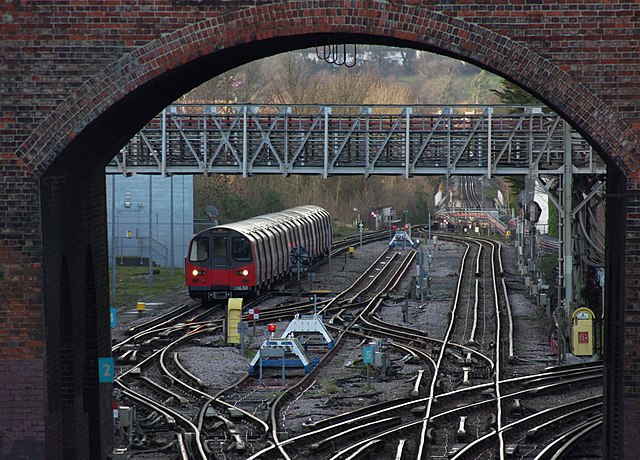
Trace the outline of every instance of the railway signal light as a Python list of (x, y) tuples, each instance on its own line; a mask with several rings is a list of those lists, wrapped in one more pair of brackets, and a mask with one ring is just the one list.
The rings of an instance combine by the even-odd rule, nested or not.
[(274, 324), (269, 324), (268, 327), (269, 332), (274, 333), (276, 330), (276, 325)]

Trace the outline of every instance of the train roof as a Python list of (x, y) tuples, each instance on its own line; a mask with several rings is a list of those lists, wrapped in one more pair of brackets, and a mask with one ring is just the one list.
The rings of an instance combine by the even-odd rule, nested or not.
[(232, 223), (219, 225), (214, 228), (234, 230), (239, 232), (248, 234), (257, 231), (280, 225), (285, 222), (294, 222), (303, 218), (316, 215), (320, 215), (324, 217), (329, 217), (329, 213), (324, 209), (315, 205), (304, 205), (281, 211), (258, 216), (248, 219)]

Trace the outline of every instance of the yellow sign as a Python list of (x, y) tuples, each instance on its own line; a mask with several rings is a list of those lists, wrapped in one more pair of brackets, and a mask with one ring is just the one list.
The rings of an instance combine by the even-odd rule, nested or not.
[(243, 298), (228, 298), (227, 317), (227, 345), (236, 344), (240, 344), (240, 334), (238, 330), (238, 325), (241, 321), (242, 314)]
[(594, 352), (594, 326), (593, 322), (594, 318), (594, 314), (590, 309), (582, 307), (575, 310), (572, 315), (571, 334), (572, 353), (576, 356), (592, 356)]

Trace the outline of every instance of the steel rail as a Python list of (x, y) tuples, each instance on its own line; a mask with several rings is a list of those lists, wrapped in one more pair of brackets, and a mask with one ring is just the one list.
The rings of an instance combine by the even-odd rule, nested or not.
[(534, 460), (544, 460), (548, 459), (555, 460), (560, 459), (566, 451), (574, 447), (575, 444), (595, 430), (602, 426), (603, 421), (603, 417), (599, 416), (580, 425), (575, 427), (567, 433), (564, 434), (558, 439), (546, 447), (540, 454), (536, 456)]
[[(341, 415), (333, 418), (324, 420), (323, 422), (333, 422), (329, 426), (322, 428), (310, 433), (305, 433), (291, 438), (282, 442), (283, 445), (294, 443), (332, 429), (339, 429), (343, 424), (356, 423), (365, 418), (383, 414), (390, 409), (386, 408), (369, 414), (359, 415), (352, 419), (344, 420), (340, 420)], [(419, 420), (396, 427), (375, 435), (366, 437), (358, 442), (340, 451), (341, 456), (371, 441), (388, 436), (397, 436), (422, 424), (423, 420)], [(460, 406), (443, 413), (434, 415), (431, 420), (435, 420), (482, 405), (489, 405), (497, 400), (495, 398), (480, 401), (468, 405)], [(448, 398), (454, 398), (464, 393), (472, 393), (491, 386), (492, 384), (488, 383), (476, 386), (462, 388), (451, 392), (442, 394), (437, 397), (440, 400)], [(503, 395), (502, 398), (505, 399), (530, 393), (536, 389), (525, 389), (512, 393)], [(429, 397), (425, 397), (403, 403), (393, 408), (399, 408), (402, 406), (410, 407), (412, 403), (421, 404), (429, 400)], [(538, 376), (521, 376), (515, 378), (504, 380), (503, 383), (508, 382), (520, 382), (529, 380)], [(275, 446), (270, 446), (249, 458), (253, 460), (260, 458), (265, 454), (275, 449)], [(494, 431), (479, 440), (484, 441), (497, 433)], [(563, 385), (561, 382), (548, 387)]]
[[(286, 441), (281, 441), (278, 436), (276, 412), (279, 406), (284, 399), (296, 389), (301, 388), (305, 385), (309, 385), (313, 373), (305, 376), (302, 380), (282, 394), (277, 398), (272, 407), (271, 418), (271, 425), (272, 435), (275, 445), (280, 454), (286, 459), (291, 459), (285, 449)], [(366, 314), (368, 307), (365, 307), (352, 322), (339, 336), (335, 341), (333, 349), (329, 350), (321, 360), (320, 363), (314, 372), (326, 363), (342, 346), (344, 342), (343, 339), (350, 329)], [(408, 268), (410, 263), (415, 256), (415, 252), (412, 251), (403, 261), (402, 265), (396, 269), (393, 276), (401, 276)], [(382, 293), (381, 291), (369, 300), (369, 305), (373, 305), (374, 303), (381, 302), (380, 297)], [(389, 287), (395, 280), (390, 279), (386, 285), (380, 287), (383, 290)], [(385, 265), (385, 272), (389, 269), (389, 265)], [(399, 282), (396, 279), (395, 283)]]
[(452, 306), (451, 317), (447, 330), (443, 339), (443, 344), (438, 355), (436, 370), (434, 373), (430, 387), (429, 396), (430, 398), (423, 417), (421, 433), (418, 442), (418, 449), (416, 458), (419, 460), (423, 459), (427, 429), (432, 407), (433, 399), (435, 396), (437, 377), (436, 375), (444, 358), (446, 346), (453, 331), (455, 320), (455, 315), (457, 308), (461, 290), (462, 274), (470, 248), (469, 243), (463, 243), (467, 246), (460, 264), (460, 274), (456, 288), (455, 298)]
[[(501, 337), (502, 333), (502, 323), (500, 317), (500, 309), (496, 277), (495, 259), (494, 255), (495, 251), (495, 244), (490, 243), (492, 248), (491, 263), (491, 278), (494, 296), (496, 321), (496, 334), (495, 359), (496, 363), (495, 372), (495, 386), (496, 396), (499, 401), (501, 400), (501, 376), (502, 360), (501, 356), (502, 352), (502, 341)], [(502, 417), (502, 404), (498, 401), (497, 408), (497, 423), (499, 446), (499, 456), (501, 460), (504, 460), (505, 454), (505, 448), (504, 437), (502, 433), (503, 420)], [(510, 307), (509, 310), (509, 318), (510, 316)]]

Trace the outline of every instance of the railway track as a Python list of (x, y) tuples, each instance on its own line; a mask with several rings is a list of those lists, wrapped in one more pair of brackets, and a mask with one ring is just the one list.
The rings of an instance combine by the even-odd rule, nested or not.
[[(162, 334), (169, 343), (159, 359), (169, 370), (123, 371), (117, 384), (126, 398), (139, 404), (143, 421), (155, 423), (153, 445), (180, 452), (181, 458), (232, 458), (268, 459), (321, 458), (341, 459), (366, 457), (407, 459), (446, 458), (553, 458), (554, 452), (565, 452), (600, 429), (602, 367), (526, 370), (532, 374), (515, 376), (522, 368), (514, 346), (515, 330), (505, 278), (500, 245), (494, 241), (443, 236), (439, 239), (464, 247), (458, 270), (457, 286), (449, 307), (447, 328), (428, 334), (385, 312), (399, 310), (398, 287), (411, 273), (415, 251), (386, 251), (347, 289), (314, 305), (310, 302), (285, 302), (261, 310), (260, 322), (283, 321), (316, 308), (336, 339), (334, 349), (309, 349), (321, 362), (311, 374), (288, 372), (285, 385), (276, 373), (265, 374), (262, 386), (248, 375), (224, 389), (207, 388), (200, 377), (181, 371), (179, 347), (199, 334), (214, 334), (220, 324), (189, 312), (187, 326), (172, 325), (165, 320), (147, 330), (131, 332), (142, 344)], [(373, 379), (366, 378), (361, 356), (362, 347), (374, 343), (385, 357), (383, 368), (373, 369)], [(139, 374), (166, 384), (179, 393), (176, 397), (151, 387)], [(120, 354), (133, 347), (130, 342), (113, 346)], [(351, 388), (348, 396), (341, 395), (339, 388)], [(158, 405), (146, 408), (149, 399)], [(137, 383), (127, 383), (129, 376)]]

